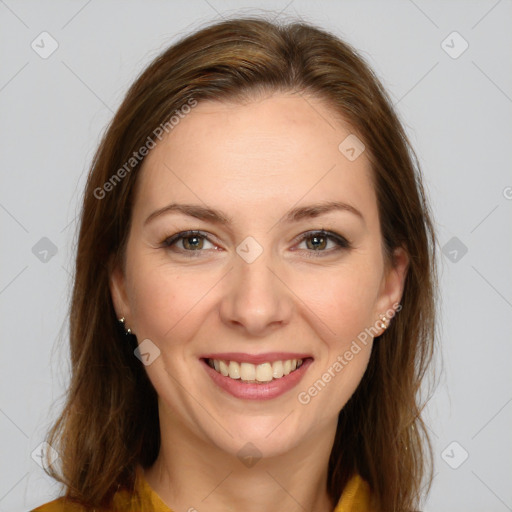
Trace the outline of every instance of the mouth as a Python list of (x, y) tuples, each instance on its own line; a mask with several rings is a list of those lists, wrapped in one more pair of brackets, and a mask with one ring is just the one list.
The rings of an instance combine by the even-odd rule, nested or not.
[(296, 354), (282, 353), (264, 354), (255, 356), (246, 354), (234, 353), (227, 353), (223, 354), (212, 354), (200, 359), (207, 373), (215, 384), (223, 391), (239, 399), (252, 400), (266, 400), (275, 398), (289, 391), (297, 385), (302, 378), (313, 361), (313, 357), (306, 354)]
[(253, 364), (249, 362), (241, 362), (230, 360), (207, 358), (205, 360), (208, 365), (218, 373), (228, 378), (250, 384), (261, 384), (271, 382), (274, 380), (280, 379), (299, 369), (303, 364), (303, 359), (290, 359), (264, 362), (260, 364)]

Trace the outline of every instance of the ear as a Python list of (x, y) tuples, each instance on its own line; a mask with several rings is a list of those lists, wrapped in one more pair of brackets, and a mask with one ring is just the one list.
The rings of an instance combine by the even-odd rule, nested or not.
[(392, 257), (392, 261), (388, 264), (383, 277), (380, 291), (376, 306), (376, 319), (381, 315), (385, 315), (387, 311), (396, 309), (396, 305), (400, 303), (402, 296), (409, 265), (409, 255), (403, 247), (395, 248)]
[(117, 263), (110, 272), (109, 287), (112, 300), (116, 314), (118, 319), (123, 317), (127, 318), (127, 322), (129, 322), (130, 316), (130, 310), (129, 303), (126, 291), (126, 280), (123, 270)]

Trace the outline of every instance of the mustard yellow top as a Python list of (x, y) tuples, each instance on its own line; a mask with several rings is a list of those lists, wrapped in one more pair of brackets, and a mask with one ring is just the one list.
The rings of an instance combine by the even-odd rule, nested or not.
[[(131, 498), (131, 496), (126, 490), (118, 492), (114, 495), (112, 508), (105, 512), (172, 512), (172, 510), (164, 503), (160, 497), (150, 486), (144, 477), (142, 467), (138, 466), (136, 474), (135, 489), (138, 490), (143, 504), (137, 506)], [(355, 475), (349, 480), (335, 509), (334, 512), (371, 512), (370, 499), (370, 489), (368, 483), (362, 479), (359, 475)], [(62, 497), (42, 505), (30, 512), (86, 512), (86, 508), (71, 502)]]

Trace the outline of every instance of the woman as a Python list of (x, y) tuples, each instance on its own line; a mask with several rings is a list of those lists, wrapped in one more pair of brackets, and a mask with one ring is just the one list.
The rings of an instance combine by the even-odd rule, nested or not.
[(285, 26), (250, 18), (224, 21), (190, 35), (161, 54), (134, 83), (104, 136), (87, 183), (82, 212), (71, 314), (72, 378), (65, 409), (47, 438), (60, 457), (47, 471), (66, 486), (66, 496), (35, 509), (41, 512), (64, 510), (180, 510), (395, 511), (418, 510), (431, 450), (420, 412), (422, 407), (417, 394), (433, 353), (435, 298), (434, 234), (416, 160), (386, 93), (372, 72), (352, 48), (334, 36), (301, 22)]

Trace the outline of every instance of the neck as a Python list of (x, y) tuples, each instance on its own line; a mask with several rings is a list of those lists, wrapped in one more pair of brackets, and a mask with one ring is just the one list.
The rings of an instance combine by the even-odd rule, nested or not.
[(198, 435), (192, 434), (189, 429), (180, 428), (170, 415), (160, 412), (162, 442), (159, 454), (153, 466), (145, 471), (145, 478), (151, 487), (172, 510), (207, 510), (211, 512), (219, 512), (227, 510), (243, 510), (247, 512), (280, 512), (284, 509), (290, 512), (302, 512), (309, 509), (318, 512), (331, 512), (334, 508), (327, 491), (328, 462), (337, 425), (330, 425), (288, 452), (277, 456), (244, 462), (235, 454), (227, 453)]

